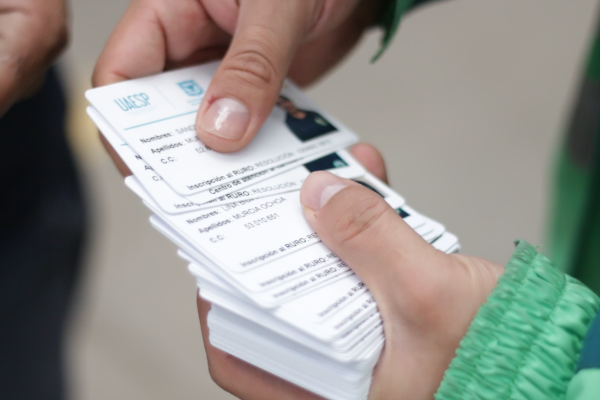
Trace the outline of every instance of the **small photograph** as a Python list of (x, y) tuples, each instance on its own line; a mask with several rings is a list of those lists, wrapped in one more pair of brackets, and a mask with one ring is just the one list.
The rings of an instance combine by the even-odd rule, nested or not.
[(286, 118), (285, 122), (291, 132), (293, 132), (296, 137), (303, 142), (310, 140), (330, 132), (337, 131), (337, 128), (334, 126), (318, 113), (314, 111), (304, 110), (298, 109), (290, 99), (284, 96), (280, 96), (276, 104), (286, 112)]
[(348, 167), (348, 165), (337, 153), (333, 153), (328, 155), (307, 163), (303, 165), (311, 172), (328, 170), (333, 169)]

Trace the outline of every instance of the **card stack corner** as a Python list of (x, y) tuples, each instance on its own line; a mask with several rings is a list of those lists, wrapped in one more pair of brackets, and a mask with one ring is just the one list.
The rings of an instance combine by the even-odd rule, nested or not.
[(445, 230), (443, 225), (419, 213), (406, 204), (404, 198), (366, 171), (344, 148), (356, 142), (356, 136), (315, 105), (291, 83), (285, 83), (282, 93), (288, 102), (285, 109), (276, 107), (251, 145), (236, 154), (217, 154), (199, 141), (194, 130), (195, 114), (218, 63), (210, 63), (90, 90), (86, 95), (91, 104), (87, 112), (107, 140), (134, 174), (124, 181), (152, 212), (150, 224), (179, 247), (178, 255), (188, 262), (188, 269), (197, 281), (200, 296), (212, 304), (207, 320), (212, 345), (261, 369), (326, 398), (350, 400), (367, 398), (373, 371), (384, 344), (383, 325), (374, 299), (365, 285), (340, 258), (323, 244), (304, 218), (299, 199), (299, 188), (310, 172), (322, 169), (359, 183), (379, 194), (411, 228), (437, 249), (449, 253), (459, 252), (458, 238)]

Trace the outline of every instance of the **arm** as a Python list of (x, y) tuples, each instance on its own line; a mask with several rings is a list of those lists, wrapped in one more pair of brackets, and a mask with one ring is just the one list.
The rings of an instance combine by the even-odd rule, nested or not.
[[(586, 335), (598, 309), (599, 301), (596, 295), (576, 280), (560, 272), (554, 264), (532, 246), (524, 242), (520, 242), (497, 286), (477, 314), (446, 373), (436, 395), (437, 399), (494, 398), (514, 399), (525, 398), (563, 399), (575, 372)], [(588, 378), (576, 378), (584, 384), (592, 383)]]

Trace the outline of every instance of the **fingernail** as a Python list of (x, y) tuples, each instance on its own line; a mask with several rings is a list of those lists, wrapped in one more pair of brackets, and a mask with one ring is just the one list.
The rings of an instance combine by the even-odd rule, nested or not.
[(248, 126), (250, 114), (247, 108), (239, 101), (229, 98), (222, 98), (213, 102), (208, 109), (200, 119), (200, 128), (217, 136), (232, 140), (239, 140), (244, 134)]
[(303, 205), (315, 211), (319, 210), (337, 193), (348, 186), (347, 182), (328, 172), (320, 171), (310, 174), (309, 176), (304, 182), (301, 191), (300, 199)]

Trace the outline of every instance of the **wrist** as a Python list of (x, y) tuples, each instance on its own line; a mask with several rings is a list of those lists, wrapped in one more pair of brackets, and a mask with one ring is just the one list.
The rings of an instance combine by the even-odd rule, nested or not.
[[(398, 296), (398, 287), (386, 296), (380, 288), (378, 302), (384, 323), (386, 344), (375, 372), (371, 395), (371, 399), (388, 398), (390, 393), (401, 399), (429, 399), (433, 397), (461, 341), (479, 309), (494, 288), (504, 268), (500, 265), (481, 259), (459, 255), (450, 255), (437, 251), (429, 253), (421, 252), (418, 264), (421, 268), (415, 268), (414, 273), (397, 273), (411, 283), (402, 285), (402, 296)], [(405, 260), (394, 267), (401, 268), (409, 262)], [(394, 286), (393, 276), (384, 280)], [(425, 266), (436, 266), (429, 269)]]

